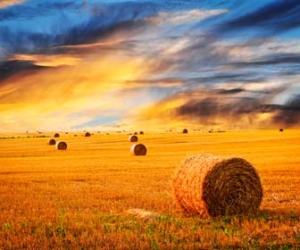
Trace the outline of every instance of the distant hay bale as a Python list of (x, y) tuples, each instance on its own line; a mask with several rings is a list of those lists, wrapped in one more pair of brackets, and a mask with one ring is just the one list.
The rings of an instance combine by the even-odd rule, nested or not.
[(182, 133), (187, 134), (188, 132), (188, 130), (187, 129), (183, 129)]
[(142, 135), (145, 133), (142, 131), (140, 131), (139, 134)]
[(284, 130), (285, 129), (281, 128), (280, 127), (279, 132), (283, 132)]
[(263, 192), (261, 182), (258, 174), (252, 165), (244, 159), (238, 158), (232, 158), (224, 159), (209, 155), (197, 155), (186, 158), (178, 168), (173, 179), (173, 186), (175, 198), (180, 207), (186, 212), (192, 214), (199, 214), (204, 217), (213, 217), (229, 215), (248, 215), (257, 213), (262, 200)]
[(91, 133), (87, 132), (85, 133), (85, 137), (90, 137), (91, 135)]
[(147, 149), (145, 145), (141, 144), (135, 144), (131, 146), (130, 150), (133, 155), (139, 156), (143, 156), (147, 154)]
[(134, 132), (134, 135), (138, 135), (138, 133), (136, 132)]
[(129, 141), (132, 142), (137, 142), (138, 141), (138, 137), (135, 135), (130, 135), (129, 137)]
[(48, 142), (49, 145), (55, 145), (56, 144), (56, 140), (54, 139), (50, 139)]
[(60, 134), (59, 133), (55, 133), (54, 136), (54, 138), (59, 138), (60, 136)]
[(63, 141), (60, 141), (56, 143), (56, 149), (61, 150), (66, 150), (67, 148), (67, 143)]

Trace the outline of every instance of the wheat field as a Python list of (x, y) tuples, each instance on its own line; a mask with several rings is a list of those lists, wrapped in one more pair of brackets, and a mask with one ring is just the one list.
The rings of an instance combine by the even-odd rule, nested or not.
[[(60, 139), (68, 144), (67, 150), (58, 150), (52, 145), (48, 145), (49, 139), (53, 138), (54, 132), (36, 133), (0, 133), (0, 249), (300, 249), (300, 243), (300, 148), (300, 129), (287, 129), (282, 132), (275, 130), (257, 130), (216, 132), (192, 131), (184, 135), (179, 128), (177, 132), (146, 132), (139, 136), (139, 142), (147, 146), (147, 156), (135, 156), (130, 153), (130, 148), (133, 143), (128, 141), (128, 132), (93, 132), (90, 137), (85, 137), (83, 132), (60, 133)], [(221, 157), (238, 157), (246, 159), (256, 168), (263, 186), (263, 199), (258, 215), (250, 217), (236, 217), (203, 218), (184, 214), (176, 203), (173, 194), (172, 179), (176, 168), (185, 158), (195, 154), (211, 154)]]

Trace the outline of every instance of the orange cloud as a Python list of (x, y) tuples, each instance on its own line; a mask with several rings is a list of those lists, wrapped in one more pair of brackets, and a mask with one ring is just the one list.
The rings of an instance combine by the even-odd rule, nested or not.
[(46, 66), (53, 67), (58, 66), (75, 65), (79, 63), (82, 59), (79, 56), (73, 55), (56, 54), (50, 55), (30, 54), (17, 54), (10, 58), (13, 60), (16, 60), (33, 61), (34, 64), (40, 66)]
[[(144, 72), (142, 58), (129, 58), (119, 53), (117, 53), (113, 55), (107, 55), (100, 58), (89, 58), (75, 65), (55, 68), (49, 68), (41, 70), (32, 75), (27, 72), (15, 75), (1, 83), (0, 88), (0, 102), (1, 118), (0, 125), (3, 130), (51, 130), (59, 128), (64, 129), (70, 129), (84, 123), (88, 122), (97, 116), (120, 115), (118, 112), (124, 113), (124, 101), (119, 100), (118, 92), (122, 90), (127, 82), (136, 80)], [(117, 114), (109, 114), (110, 109)]]
[(27, 0), (4, 0), (0, 1), (0, 8), (4, 8), (12, 5), (19, 4), (26, 1)]

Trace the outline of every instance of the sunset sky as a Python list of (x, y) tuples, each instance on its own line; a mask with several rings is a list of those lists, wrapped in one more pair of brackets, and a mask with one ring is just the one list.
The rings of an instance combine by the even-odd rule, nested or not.
[(224, 1), (218, 0), (187, 1), (173, 0), (130, 0), (73, 0), (1, 0), (0, 8), (0, 131), (30, 131), (125, 129), (175, 129), (184, 127), (202, 129), (240, 129), (294, 127), (300, 127), (300, 2), (296, 0)]

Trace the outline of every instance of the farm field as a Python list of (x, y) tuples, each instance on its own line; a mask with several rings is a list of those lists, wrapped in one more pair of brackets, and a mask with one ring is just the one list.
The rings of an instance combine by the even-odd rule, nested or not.
[[(148, 151), (146, 156), (133, 156), (130, 152), (130, 147), (133, 143), (128, 141), (128, 132), (95, 132), (89, 137), (84, 137), (84, 132), (60, 133), (60, 138), (54, 138), (68, 143), (68, 150), (56, 150), (55, 146), (47, 145), (54, 133), (38, 133), (0, 134), (0, 249), (300, 249), (300, 129), (287, 129), (282, 132), (271, 130), (230, 131), (222, 132), (192, 131), (187, 134), (176, 132), (161, 133), (144, 131), (144, 135), (138, 135), (139, 143), (146, 145)], [(263, 187), (263, 200), (257, 215), (243, 218), (237, 217), (204, 218), (183, 214), (174, 198), (172, 184), (172, 180), (176, 167), (187, 157), (196, 154), (211, 154), (222, 157), (240, 157), (250, 162), (258, 171)]]

